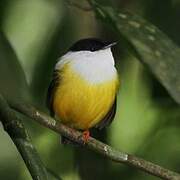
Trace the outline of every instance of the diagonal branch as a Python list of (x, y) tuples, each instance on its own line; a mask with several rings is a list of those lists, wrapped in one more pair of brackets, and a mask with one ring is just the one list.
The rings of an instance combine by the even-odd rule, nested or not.
[(91, 137), (90, 138), (86, 144), (83, 144), (83, 142), (82, 133), (66, 126), (55, 120), (49, 116), (42, 112), (41, 112), (30, 105), (25, 104), (25, 103), (14, 102), (9, 104), (16, 110), (31, 118), (42, 125), (53, 130), (54, 131), (88, 148), (106, 157), (111, 160), (119, 163), (123, 163), (134, 167), (139, 169), (152, 175), (159, 177), (163, 179), (172, 180), (180, 180), (180, 174), (177, 173), (164, 168), (160, 166), (142, 159), (137, 157), (117, 150), (113, 148), (108, 145), (101, 142)]
[(61, 179), (58, 177), (59, 178), (53, 176), (48, 170), (48, 173), (40, 158), (36, 150), (33, 145), (32, 146), (31, 140), (27, 132), (24, 127), (25, 126), (21, 123), (21, 119), (18, 115), (17, 112), (10, 108), (7, 103), (1, 95), (0, 96), (0, 120), (2, 123), (4, 128), (9, 135), (16, 146), (22, 157), (31, 175), (34, 180), (47, 180), (51, 178), (52, 179)]

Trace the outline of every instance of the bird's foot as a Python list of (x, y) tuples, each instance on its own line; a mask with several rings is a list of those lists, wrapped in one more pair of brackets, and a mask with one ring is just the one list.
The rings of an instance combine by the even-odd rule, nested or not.
[(85, 132), (84, 130), (82, 137), (83, 135), (83, 140), (84, 144), (87, 143), (87, 142), (90, 137), (90, 132), (91, 131), (87, 130)]

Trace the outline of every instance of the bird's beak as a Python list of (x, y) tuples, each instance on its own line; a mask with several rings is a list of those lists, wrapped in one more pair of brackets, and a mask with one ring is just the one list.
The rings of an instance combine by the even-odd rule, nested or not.
[(109, 44), (102, 49), (106, 49), (116, 45), (117, 43), (118, 42), (113, 42)]

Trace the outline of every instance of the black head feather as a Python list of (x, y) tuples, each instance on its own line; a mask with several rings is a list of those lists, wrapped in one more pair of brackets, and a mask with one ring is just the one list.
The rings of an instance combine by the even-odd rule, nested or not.
[(82, 39), (78, 41), (74, 44), (72, 46), (69, 50), (72, 51), (95, 51), (103, 49), (106, 47), (110, 47), (108, 46), (112, 44), (112, 45), (116, 44), (111, 42), (106, 42), (96, 38), (88, 38), (86, 39)]

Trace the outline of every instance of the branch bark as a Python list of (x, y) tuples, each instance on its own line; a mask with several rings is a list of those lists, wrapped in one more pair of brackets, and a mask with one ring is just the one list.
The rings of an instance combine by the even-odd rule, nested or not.
[(9, 135), (16, 146), (22, 157), (31, 175), (34, 180), (46, 180), (50, 179), (50, 177), (53, 179), (59, 179), (61, 178), (56, 178), (51, 174), (53, 173), (48, 173), (39, 156), (36, 150), (33, 145), (32, 146), (31, 140), (27, 132), (24, 127), (24, 126), (21, 122), (21, 120), (16, 111), (12, 110), (2, 96), (0, 94), (0, 120), (2, 123), (5, 130)]
[(139, 169), (152, 175), (159, 177), (163, 179), (172, 180), (180, 180), (180, 174), (164, 168), (160, 166), (135, 156), (117, 150), (113, 148), (108, 145), (101, 142), (91, 137), (89, 139), (85, 145), (83, 141), (82, 133), (76, 130), (70, 128), (64, 125), (42, 112), (41, 112), (32, 106), (24, 103), (16, 102), (10, 102), (11, 107), (12, 107), (16, 110), (31, 118), (42, 125), (53, 130), (54, 131), (84, 146), (91, 150), (92, 150), (106, 157), (111, 160), (119, 163), (123, 163), (134, 167)]

